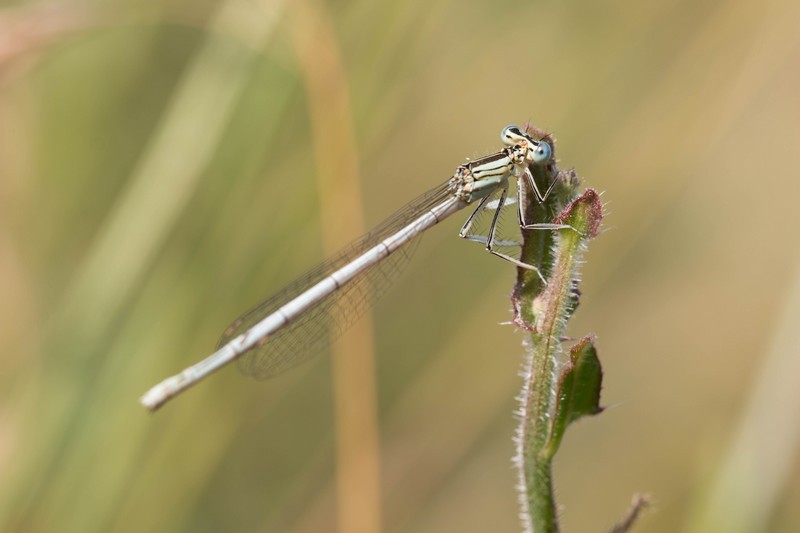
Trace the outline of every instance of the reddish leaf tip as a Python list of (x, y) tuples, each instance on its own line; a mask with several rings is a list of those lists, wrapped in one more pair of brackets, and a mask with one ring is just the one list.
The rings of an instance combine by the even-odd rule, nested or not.
[(569, 224), (588, 238), (595, 238), (599, 233), (600, 226), (603, 216), (603, 206), (599, 195), (594, 189), (589, 188), (581, 195), (572, 200), (565, 208), (562, 213), (555, 218), (554, 222), (558, 224)]

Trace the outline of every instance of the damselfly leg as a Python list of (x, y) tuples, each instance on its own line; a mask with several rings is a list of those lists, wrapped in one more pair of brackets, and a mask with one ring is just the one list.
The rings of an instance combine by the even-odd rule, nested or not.
[[(517, 197), (509, 197), (507, 185), (481, 201), (462, 227), (459, 234), (462, 238), (483, 244), (488, 252), (519, 267), (535, 271), (542, 281), (546, 283), (537, 267), (522, 261), (517, 257), (512, 256), (513, 252), (521, 250), (520, 218), (520, 212), (516, 205), (518, 202)], [(546, 228), (532, 228), (536, 229), (548, 229)], [(514, 234), (508, 234), (510, 230)]]
[[(462, 238), (483, 243), (489, 252), (519, 267), (536, 271), (540, 278), (545, 281), (539, 269), (501, 250), (513, 246), (507, 239), (498, 239), (498, 226), (503, 210), (512, 202), (507, 202), (508, 195), (509, 179), (513, 176), (517, 182), (517, 229), (536, 230), (551, 230), (562, 229), (563, 225), (551, 223), (528, 223), (525, 215), (527, 194), (532, 194), (538, 204), (544, 204), (553, 191), (561, 176), (552, 160), (552, 148), (545, 140), (536, 140), (516, 126), (507, 126), (501, 133), (501, 139), (510, 147), (498, 154), (468, 163), (457, 170), (456, 175), (473, 176), (477, 179), (482, 180), (491, 175), (496, 183), (490, 193), (480, 201), (477, 207), (467, 220), (459, 233)], [(531, 166), (537, 167), (551, 178), (546, 190), (542, 193), (531, 171)], [(487, 211), (493, 212), (486, 236), (481, 235), (475, 228), (477, 222), (485, 215)], [(499, 192), (499, 199), (493, 200)], [(514, 243), (518, 248), (520, 243)]]
[[(503, 209), (507, 206), (506, 202), (508, 191), (508, 187), (502, 189), (498, 203), (494, 213), (489, 231), (486, 248), (490, 253), (520, 267), (535, 271), (545, 286), (547, 283), (538, 267), (529, 264), (519, 260), (507, 254), (500, 252), (497, 248), (500, 243), (497, 242), (497, 236), (498, 222)], [(513, 244), (521, 247), (521, 242)], [(508, 246), (508, 243), (501, 243), (505, 246)]]

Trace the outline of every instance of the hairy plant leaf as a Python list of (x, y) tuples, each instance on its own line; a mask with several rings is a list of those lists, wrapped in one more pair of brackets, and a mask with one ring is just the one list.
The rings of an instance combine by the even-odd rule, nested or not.
[(585, 337), (570, 349), (570, 360), (562, 371), (558, 382), (556, 413), (552, 423), (551, 432), (547, 448), (551, 453), (555, 453), (560, 443), (567, 426), (581, 417), (600, 413), (603, 409), (599, 404), (602, 381), (602, 369), (591, 337)]

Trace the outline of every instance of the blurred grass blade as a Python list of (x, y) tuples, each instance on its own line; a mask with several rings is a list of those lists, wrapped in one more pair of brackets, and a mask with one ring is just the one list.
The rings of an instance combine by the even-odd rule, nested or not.
[(738, 428), (722, 458), (717, 475), (694, 515), (687, 530), (698, 533), (708, 531), (725, 531), (731, 533), (743, 533), (768, 530), (776, 506), (784, 495), (800, 450), (800, 388), (797, 383), (800, 372), (800, 342), (797, 326), (800, 322), (800, 268), (795, 273), (783, 314), (739, 422)]
[(240, 2), (231, 1), (223, 4), (211, 25), (212, 32), (188, 68), (176, 91), (151, 143), (142, 156), (127, 188), (111, 211), (101, 232), (68, 290), (56, 318), (56, 326), (75, 319), (78, 333), (101, 331), (126, 301), (173, 227), (198, 183), (204, 169), (213, 155), (238, 97), (250, 76), (253, 63), (271, 33), (278, 14), (279, 1), (261, 17), (248, 16)]
[(255, 17), (237, 1), (224, 3), (210, 24), (210, 32), (180, 81), (151, 142), (142, 155), (126, 189), (108, 215), (107, 219), (51, 318), (46, 341), (58, 355), (54, 365), (46, 366), (29, 390), (48, 390), (30, 403), (28, 418), (35, 426), (36, 446), (31, 446), (25, 461), (18, 464), (13, 476), (24, 480), (3, 504), (14, 511), (11, 522), (17, 520), (34, 530), (39, 525), (53, 519), (45, 510), (57, 507), (59, 498), (57, 477), (64, 472), (62, 460), (72, 453), (85, 433), (87, 403), (95, 389), (86, 377), (95, 375), (85, 365), (89, 358), (104, 353), (92, 342), (107, 334), (119, 313), (136, 295), (135, 291), (195, 189), (204, 169), (214, 154), (238, 98), (251, 76), (253, 67), (276, 22), (277, 8)]
[[(358, 155), (349, 86), (340, 47), (324, 2), (312, 0), (295, 0), (289, 10), (292, 40), (304, 80), (311, 122), (312, 143), (320, 202), (320, 218), (324, 245), (328, 255), (346, 244), (346, 237), (364, 233), (365, 227)], [(381, 529), (381, 505), (380, 462), (372, 314), (368, 313), (346, 334), (331, 344), (336, 448), (337, 516), (339, 532), (378, 533)]]

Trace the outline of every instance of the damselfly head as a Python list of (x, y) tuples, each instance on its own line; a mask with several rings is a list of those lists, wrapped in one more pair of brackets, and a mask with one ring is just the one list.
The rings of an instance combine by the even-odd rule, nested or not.
[(501, 138), (504, 143), (509, 146), (514, 146), (520, 144), (527, 145), (529, 150), (527, 158), (531, 163), (538, 164), (545, 164), (550, 161), (552, 154), (552, 147), (546, 141), (534, 139), (518, 126), (514, 125), (508, 125), (501, 132)]

